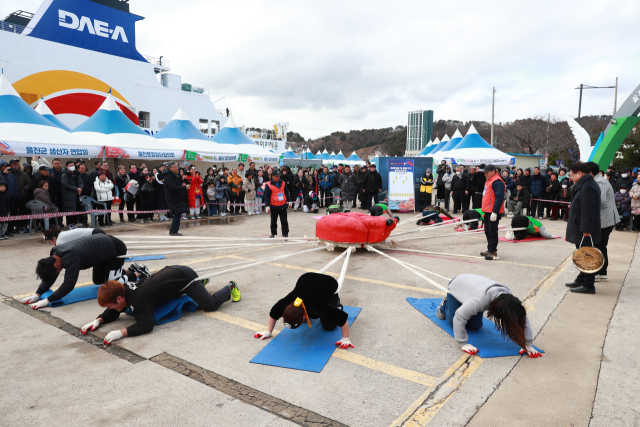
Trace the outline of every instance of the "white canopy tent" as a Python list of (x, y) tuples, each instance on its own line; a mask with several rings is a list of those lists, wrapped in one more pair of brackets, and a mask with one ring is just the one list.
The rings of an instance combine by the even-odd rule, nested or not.
[(455, 149), (444, 153), (436, 153), (433, 157), (435, 163), (446, 160), (452, 164), (469, 165), (491, 164), (496, 165), (511, 165), (515, 164), (515, 158), (502, 152), (484, 141), (473, 126), (471, 126), (465, 137), (456, 145)]
[(30, 157), (37, 155), (65, 158), (100, 157), (102, 152), (102, 146), (98, 144), (93, 145), (62, 129), (33, 109), (21, 98), (4, 75), (0, 73), (0, 156), (25, 156)]
[(133, 123), (120, 109), (110, 92), (99, 109), (88, 119), (72, 131), (73, 134), (83, 139), (89, 143), (105, 147), (105, 157), (111, 158), (157, 160), (179, 160), (183, 158), (184, 150), (172, 147), (150, 136)]

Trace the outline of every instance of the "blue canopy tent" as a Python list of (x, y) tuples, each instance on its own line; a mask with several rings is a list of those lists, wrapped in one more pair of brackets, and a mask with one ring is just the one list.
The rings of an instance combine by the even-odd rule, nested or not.
[(70, 133), (71, 129), (59, 120), (53, 113), (49, 108), (45, 102), (44, 98), (41, 98), (35, 110), (39, 113), (45, 118), (60, 128), (65, 130)]
[(335, 156), (334, 160), (339, 162), (340, 161), (346, 161), (347, 159), (343, 154), (341, 150), (340, 150), (338, 154)]
[(445, 134), (445, 135), (439, 144), (435, 146), (435, 148), (429, 152), (429, 155), (432, 156), (436, 153), (450, 141), (450, 140), (449, 136)]
[(509, 165), (515, 164), (515, 158), (507, 154), (502, 152), (489, 144), (477, 133), (476, 129), (472, 126), (465, 137), (459, 142), (453, 150), (446, 152), (439, 153), (433, 156), (436, 163), (447, 158), (453, 165), (457, 164), (476, 165), (482, 164)]
[(298, 156), (293, 152), (291, 148), (287, 149), (283, 154), (282, 159), (300, 159), (300, 156)]
[(437, 136), (434, 141), (430, 141), (423, 149), (418, 155), (419, 156), (427, 156), (440, 142), (440, 140)]
[[(456, 131), (449, 142), (448, 142), (443, 146), (439, 149), (438, 153), (444, 153), (450, 151), (456, 147), (462, 140), (463, 138), (461, 134), (458, 129)], [(475, 131), (475, 128), (472, 129)]]

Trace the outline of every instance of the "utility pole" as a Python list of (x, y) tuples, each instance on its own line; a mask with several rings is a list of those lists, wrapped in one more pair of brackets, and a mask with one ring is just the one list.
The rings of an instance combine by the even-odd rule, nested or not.
[(617, 109), (617, 100), (618, 82), (618, 77), (616, 77), (615, 91), (614, 100), (614, 104), (613, 115), (615, 116)]
[(616, 80), (616, 86), (598, 87), (588, 85), (580, 84), (580, 86), (574, 89), (578, 89), (580, 90), (579, 103), (578, 122), (580, 123), (581, 116), (581, 112), (582, 94), (583, 89), (593, 89), (608, 88), (612, 88), (616, 89), (616, 100), (617, 98), (617, 77)]
[(496, 93), (495, 87), (493, 87), (492, 94), (492, 110), (491, 129), (491, 146), (494, 146), (494, 116), (495, 96), (495, 91)]

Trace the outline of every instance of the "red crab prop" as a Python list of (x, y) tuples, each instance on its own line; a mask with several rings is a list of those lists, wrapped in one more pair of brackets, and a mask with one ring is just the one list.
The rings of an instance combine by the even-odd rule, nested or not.
[(316, 237), (322, 240), (338, 243), (361, 244), (368, 244), (379, 243), (385, 241), (396, 226), (399, 220), (390, 218), (386, 216), (376, 217), (354, 212), (352, 213), (336, 213), (325, 216), (316, 222)]

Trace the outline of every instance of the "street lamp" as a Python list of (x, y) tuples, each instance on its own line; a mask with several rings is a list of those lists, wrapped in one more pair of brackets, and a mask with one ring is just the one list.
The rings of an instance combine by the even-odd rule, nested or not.
[[(595, 89), (608, 88), (612, 88), (617, 89), (617, 77), (616, 80), (616, 86), (598, 87), (588, 85), (580, 84), (580, 86), (574, 89), (578, 89), (580, 90), (579, 103), (578, 122), (580, 122), (581, 115), (581, 111), (582, 93), (583, 89)], [(617, 93), (616, 91), (616, 95), (617, 97)]]
[(302, 144), (303, 151), (304, 155), (304, 159), (307, 160), (307, 151), (308, 145), (304, 144)]

